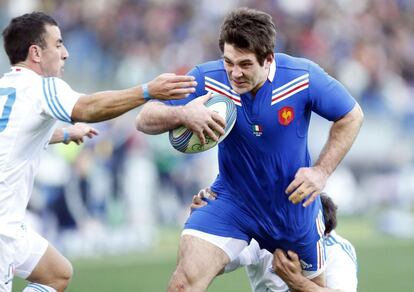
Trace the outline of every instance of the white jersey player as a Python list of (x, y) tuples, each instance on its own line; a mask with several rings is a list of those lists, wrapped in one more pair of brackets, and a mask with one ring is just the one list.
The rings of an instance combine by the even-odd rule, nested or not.
[(28, 230), (24, 224), (25, 211), (32, 192), (34, 179), (39, 163), (40, 154), (49, 143), (62, 142), (81, 142), (84, 136), (92, 136), (97, 133), (93, 128), (73, 125), (72, 131), (64, 130), (53, 130), (58, 120), (69, 123), (80, 122), (97, 122), (111, 119), (145, 103), (149, 98), (166, 99), (178, 99), (194, 91), (195, 83), (191, 77), (172, 74), (163, 74), (146, 84), (122, 90), (99, 92), (87, 95), (76, 92), (65, 82), (58, 78), (62, 75), (64, 64), (69, 55), (63, 43), (60, 31), (55, 19), (39, 11), (13, 18), (3, 32), (4, 46), (12, 67), (11, 72), (5, 74), (0, 80), (0, 292), (10, 292), (14, 275), (26, 278), (32, 282), (23, 291), (64, 291), (72, 275), (72, 268), (68, 260), (64, 257), (43, 238), (32, 230)]
[[(327, 267), (326, 268), (326, 285), (329, 289), (350, 292), (357, 291), (357, 266), (355, 249), (349, 241), (340, 236), (333, 230), (326, 238)], [(227, 266), (225, 271), (229, 272), (241, 266), (245, 266), (246, 271), (251, 285), (252, 291), (258, 292), (265, 291), (281, 292), (285, 291), (289, 291), (289, 287), (280, 277), (276, 275), (272, 268), (273, 254), (259, 247), (258, 243), (253, 239), (248, 246), (244, 249), (239, 258)]]

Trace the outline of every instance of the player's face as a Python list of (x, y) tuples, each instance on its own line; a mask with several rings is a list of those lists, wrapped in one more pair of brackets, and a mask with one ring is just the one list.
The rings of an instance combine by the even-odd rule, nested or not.
[(273, 56), (269, 56), (265, 61), (263, 65), (260, 65), (254, 53), (250, 51), (238, 49), (232, 45), (225, 43), (223, 52), (224, 64), (227, 74), (233, 89), (235, 91), (239, 94), (243, 94), (247, 92), (251, 92), (255, 94), (259, 88), (263, 85), (267, 78), (270, 66), (273, 60)]
[(69, 55), (67, 50), (63, 44), (60, 29), (56, 26), (50, 25), (46, 25), (46, 32), (44, 38), (46, 43), (46, 47), (40, 51), (42, 52), (40, 64), (43, 76), (50, 77), (61, 77), (63, 73), (64, 64)]

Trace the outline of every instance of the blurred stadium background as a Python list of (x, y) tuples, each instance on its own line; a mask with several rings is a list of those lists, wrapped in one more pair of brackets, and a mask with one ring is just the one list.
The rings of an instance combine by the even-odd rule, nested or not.
[[(278, 29), (277, 51), (312, 59), (345, 84), (362, 106), (366, 117), (362, 131), (351, 151), (331, 179), (326, 188), (340, 207), (339, 232), (354, 243), (358, 254), (360, 291), (413, 291), (414, 249), (414, 36), (414, 1), (410, 0), (266, 0), (92, 0), (0, 0), (0, 26), (4, 29), (11, 17), (35, 10), (41, 10), (54, 16), (60, 25), (70, 57), (65, 67), (65, 78), (75, 90), (82, 92), (119, 88), (145, 82), (163, 72), (185, 73), (195, 64), (220, 57), (217, 41), (219, 27), (225, 13), (234, 7), (247, 6), (264, 10), (273, 16)], [(137, 110), (113, 121), (96, 124), (101, 133), (98, 138), (87, 142), (82, 146), (51, 146), (43, 158), (27, 220), (74, 262), (75, 276), (68, 291), (164, 291), (174, 267), (180, 228), (188, 214), (188, 206), (192, 196), (202, 187), (208, 186), (216, 174), (215, 149), (198, 155), (182, 155), (172, 149), (166, 135), (146, 136), (133, 129)], [(248, 281), (242, 270), (217, 279), (208, 291), (249, 291)], [(326, 138), (329, 124), (315, 116), (311, 125), (309, 144), (313, 157), (318, 154)], [(0, 56), (0, 72), (6, 72), (10, 66), (2, 49)], [(14, 291), (21, 291), (24, 283), (16, 280)]]

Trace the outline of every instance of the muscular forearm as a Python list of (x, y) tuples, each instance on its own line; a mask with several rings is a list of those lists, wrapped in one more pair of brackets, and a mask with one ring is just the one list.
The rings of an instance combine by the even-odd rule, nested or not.
[(98, 122), (114, 118), (124, 113), (145, 103), (145, 100), (143, 96), (143, 91), (141, 86), (131, 88), (122, 90), (104, 91), (88, 95), (81, 96), (75, 106), (72, 113), (72, 121), (94, 122)]
[(147, 134), (159, 134), (169, 130), (177, 127), (183, 124), (184, 110), (183, 106), (168, 106), (162, 103), (154, 101), (146, 104), (142, 109), (138, 115), (136, 119), (136, 126), (137, 130), (141, 131)]
[(329, 137), (315, 165), (325, 172), (329, 176), (335, 169), (349, 150), (355, 139), (361, 127), (363, 119), (363, 114), (360, 107), (357, 103), (354, 108), (345, 116), (337, 121), (335, 121), (330, 130)]

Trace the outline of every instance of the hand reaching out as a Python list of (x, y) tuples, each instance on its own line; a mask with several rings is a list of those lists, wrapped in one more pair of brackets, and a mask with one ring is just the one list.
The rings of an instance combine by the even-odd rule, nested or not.
[(100, 133), (94, 128), (84, 123), (77, 123), (67, 128), (66, 129), (68, 133), (69, 141), (66, 145), (72, 141), (79, 145), (83, 143), (85, 137), (92, 138)]
[(178, 75), (171, 73), (165, 73), (158, 76), (154, 79), (148, 82), (148, 91), (151, 97), (160, 100), (179, 99), (183, 98), (187, 95), (194, 92), (197, 84), (193, 76)]

